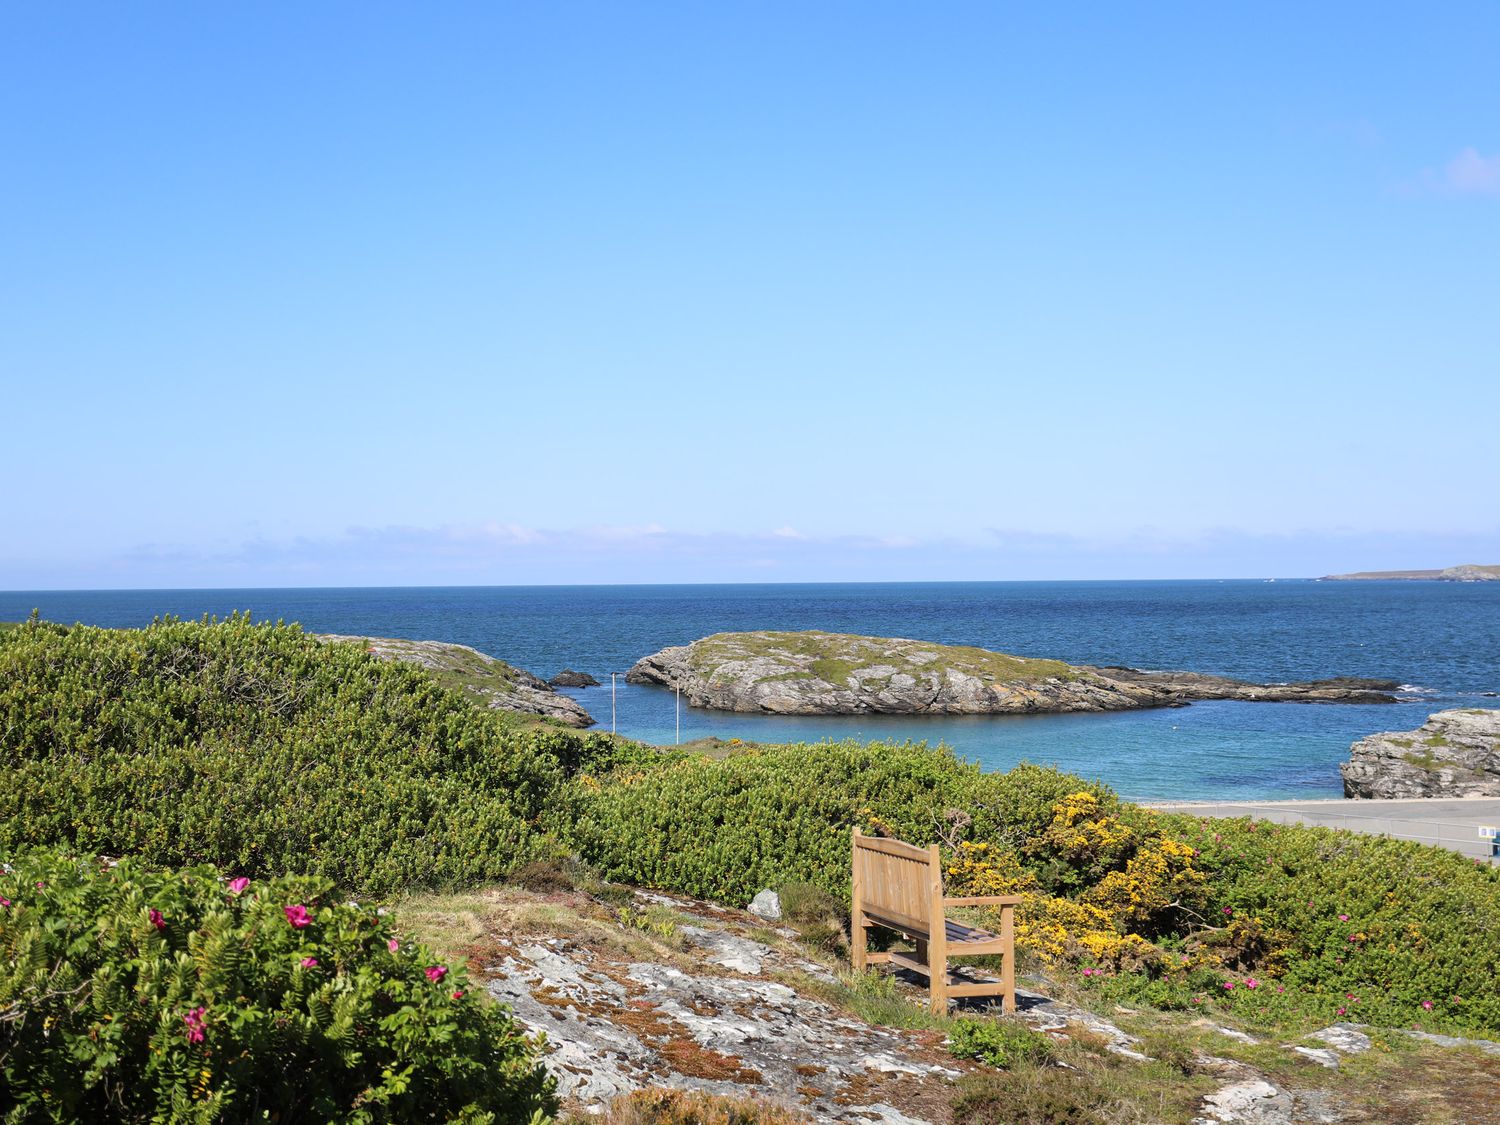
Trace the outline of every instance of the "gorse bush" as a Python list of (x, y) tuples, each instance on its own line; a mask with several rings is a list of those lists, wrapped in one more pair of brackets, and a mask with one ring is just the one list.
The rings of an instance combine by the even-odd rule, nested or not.
[(225, 881), (210, 866), (160, 874), (127, 861), (111, 867), (44, 849), (11, 856), (0, 873), (0, 1110), (7, 1125), (42, 1121), (372, 1123), (427, 1120), (537, 1123), (555, 1108), (551, 1083), (536, 1061), (537, 1050), (503, 1009), (473, 992), (461, 967), (442, 965), (425, 947), (404, 945), (375, 909), (326, 902), (329, 881), (307, 877)]
[(0, 844), (70, 842), (81, 851), (139, 856), (164, 866), (211, 862), (254, 874), (293, 872), (328, 876), (346, 889), (380, 892), (499, 878), (521, 863), (559, 850), (537, 828), (569, 773), (612, 751), (609, 740), (559, 731), (517, 732), (504, 716), (475, 707), (413, 666), (379, 661), (352, 644), (323, 644), (294, 627), (260, 624), (238, 616), (217, 624), (159, 621), (143, 630), (65, 629), (35, 621), (0, 636)]

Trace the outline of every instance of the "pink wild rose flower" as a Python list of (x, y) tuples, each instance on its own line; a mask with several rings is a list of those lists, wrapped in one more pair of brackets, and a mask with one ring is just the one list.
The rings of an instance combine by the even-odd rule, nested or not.
[(398, 952), (400, 948), (400, 942), (396, 939), (393, 938), (388, 940), (387, 945), (389, 952), (394, 953)]
[(232, 880), (228, 883), (228, 889), (232, 894), (239, 895), (248, 887), (250, 880), (245, 877), (239, 877)]
[(425, 975), (430, 982), (437, 983), (444, 979), (448, 972), (447, 966), (442, 965), (435, 965), (425, 969)]
[(311, 915), (303, 904), (284, 906), (284, 913), (288, 921), (293, 928), (299, 929), (307, 927), (312, 921)]
[(157, 908), (151, 908), (149, 912), (149, 919), (152, 925), (159, 931), (164, 931), (167, 927), (162, 913)]
[(205, 1024), (206, 1008), (200, 1006), (189, 1011), (183, 1018), (185, 1024), (187, 1028), (187, 1039), (190, 1044), (203, 1043), (205, 1036)]
[(300, 967), (304, 969), (312, 969), (317, 967), (319, 963), (318, 959), (314, 957), (304, 957), (300, 963)]

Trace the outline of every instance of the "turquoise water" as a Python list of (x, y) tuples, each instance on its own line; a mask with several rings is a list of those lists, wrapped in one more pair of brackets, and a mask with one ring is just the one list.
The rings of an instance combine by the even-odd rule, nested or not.
[[(1209, 703), (1162, 711), (1066, 716), (785, 718), (682, 710), (682, 739), (710, 735), (771, 742), (853, 737), (940, 741), (989, 768), (1004, 769), (1024, 760), (1057, 764), (1138, 797), (1250, 799), (1331, 797), (1341, 793), (1337, 770), (1352, 741), (1377, 730), (1415, 728), (1433, 709), (1499, 705), (1500, 659), (1500, 585), (1401, 582), (1335, 583), (1295, 581), (866, 584), (35, 592), (0, 592), (0, 620), (23, 617), (36, 607), (49, 619), (118, 626), (144, 625), (156, 614), (200, 615), (248, 608), (258, 617), (283, 618), (320, 631), (465, 642), (546, 677), (566, 666), (593, 673), (607, 686), (572, 692), (607, 729), (612, 721), (608, 672), (622, 672), (640, 656), (720, 630), (813, 629), (913, 637), (1086, 663), (1189, 669), (1267, 681), (1346, 675), (1389, 677), (1411, 686), (1400, 704), (1383, 706)], [(676, 737), (675, 700), (670, 692), (619, 684), (614, 719), (620, 733), (668, 744)]]

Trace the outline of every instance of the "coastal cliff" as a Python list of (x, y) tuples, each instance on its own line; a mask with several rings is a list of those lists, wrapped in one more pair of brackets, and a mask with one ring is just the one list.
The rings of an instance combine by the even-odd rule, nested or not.
[(1341, 765), (1345, 798), (1392, 798), (1500, 796), (1500, 710), (1464, 709), (1433, 713), (1422, 727), (1414, 731), (1376, 733), (1352, 745), (1350, 761)]
[(1286, 684), (1256, 684), (1190, 672), (1150, 672), (1127, 668), (1072, 665), (1055, 660), (1018, 657), (973, 647), (944, 645), (909, 639), (869, 637), (812, 631), (723, 633), (662, 650), (637, 662), (626, 675), (627, 682), (680, 688), (690, 705), (724, 711), (788, 714), (982, 714), (1096, 712), (1179, 706), (1202, 700), (1382, 703), (1393, 701), (1396, 682), (1346, 679)]
[(419, 641), (391, 638), (370, 638), (330, 634), (315, 634), (321, 641), (359, 644), (378, 658), (413, 663), (427, 670), (447, 686), (478, 697), (477, 702), (486, 707), (553, 720), (575, 728), (594, 726), (595, 720), (573, 699), (557, 692), (539, 677), (465, 645), (434, 641)]

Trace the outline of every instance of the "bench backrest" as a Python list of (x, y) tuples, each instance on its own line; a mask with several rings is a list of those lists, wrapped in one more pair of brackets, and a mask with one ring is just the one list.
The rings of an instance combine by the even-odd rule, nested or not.
[[(853, 833), (853, 878), (856, 900), (867, 912), (899, 920), (906, 919), (926, 924), (932, 917), (935, 882), (942, 878), (936, 848), (921, 848), (895, 839), (865, 836), (856, 828)], [(936, 892), (940, 901), (941, 887), (938, 881)]]

